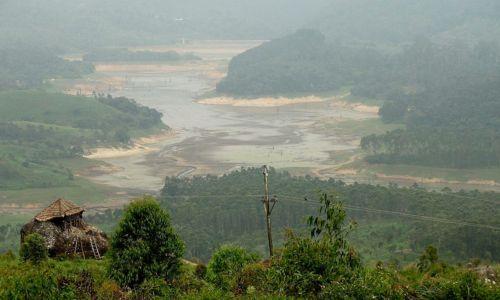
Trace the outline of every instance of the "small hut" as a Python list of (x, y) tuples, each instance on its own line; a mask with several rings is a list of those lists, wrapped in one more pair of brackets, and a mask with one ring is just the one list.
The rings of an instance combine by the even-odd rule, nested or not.
[(36, 215), (32, 221), (22, 227), (21, 234), (21, 244), (26, 236), (32, 233), (37, 233), (44, 237), (50, 255), (53, 256), (67, 255), (72, 256), (81, 256), (85, 258), (93, 257), (99, 259), (108, 250), (108, 240), (106, 234), (94, 227), (86, 223), (83, 218), (84, 209), (67, 200), (62, 199), (58, 199)]

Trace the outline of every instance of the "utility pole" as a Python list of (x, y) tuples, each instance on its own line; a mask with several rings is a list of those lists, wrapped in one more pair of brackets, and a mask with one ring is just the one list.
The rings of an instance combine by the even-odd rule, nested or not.
[[(274, 197), (271, 200), (269, 196), (269, 191), (268, 182), (269, 170), (268, 168), (265, 164), (262, 168), (262, 170), (264, 177), (264, 194), (263, 201), (265, 213), (266, 221), (267, 232), (269, 248), (269, 253), (272, 258), (273, 254), (273, 245), (272, 238), (271, 217), (271, 213), (278, 198)], [(270, 207), (270, 202), (274, 202), (273, 203), (272, 207)]]

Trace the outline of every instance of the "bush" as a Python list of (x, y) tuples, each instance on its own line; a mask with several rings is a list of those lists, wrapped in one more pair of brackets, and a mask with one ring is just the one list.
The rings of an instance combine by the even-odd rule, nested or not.
[(281, 293), (292, 296), (318, 296), (326, 286), (338, 284), (343, 285), (356, 279), (362, 269), (358, 253), (348, 244), (347, 237), (351, 227), (345, 224), (346, 214), (338, 195), (334, 194), (321, 194), (320, 201), (321, 205), (318, 215), (309, 217), (308, 222), (311, 236), (306, 238), (294, 235), (293, 232), (289, 232), (282, 252), (273, 258), (272, 276)]
[(133, 295), (133, 299), (139, 299), (137, 300), (148, 299), (172, 299), (175, 294), (173, 289), (162, 279), (156, 278), (151, 278), (146, 280), (134, 291)]
[(418, 268), (421, 272), (425, 272), (430, 270), (432, 266), (436, 264), (438, 261), (438, 254), (437, 250), (434, 246), (430, 245), (429, 244), (421, 256), (419, 257), (419, 261), (417, 264)]
[(259, 259), (259, 255), (249, 252), (241, 247), (229, 245), (224, 245), (215, 251), (207, 267), (207, 279), (217, 286), (226, 291), (230, 289), (234, 282), (237, 274), (242, 270), (244, 266), (250, 263), (255, 262)]
[(9, 250), (7, 251), (0, 256), (0, 259), (7, 260), (14, 260), (16, 257), (13, 251), (11, 250)]
[(197, 264), (195, 268), (195, 272), (194, 272), (197, 278), (202, 279), (204, 279), (206, 277), (207, 271), (207, 266), (205, 264), (201, 263), (199, 264)]
[(184, 245), (171, 226), (169, 215), (159, 205), (153, 197), (148, 196), (133, 201), (126, 209), (111, 242), (109, 273), (120, 285), (132, 288), (139, 287), (145, 280), (156, 278), (170, 280), (178, 276), (184, 249)]
[(97, 290), (97, 299), (102, 300), (116, 300), (123, 299), (124, 297), (123, 293), (117, 283), (113, 281), (108, 280), (103, 282)]
[(247, 264), (238, 274), (237, 274), (233, 288), (233, 293), (238, 294), (253, 294), (251, 293), (257, 291), (265, 293), (272, 290), (269, 284), (268, 275), (268, 268), (261, 262)]
[(45, 243), (45, 239), (40, 235), (36, 233), (27, 235), (25, 239), (21, 246), (20, 251), (20, 256), (23, 261), (29, 261), (35, 264), (39, 264), (42, 261), (48, 259), (48, 251)]

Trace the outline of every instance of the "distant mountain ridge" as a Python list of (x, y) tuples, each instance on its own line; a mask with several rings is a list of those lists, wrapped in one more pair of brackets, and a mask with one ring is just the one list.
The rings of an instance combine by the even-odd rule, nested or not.
[(338, 40), (387, 45), (395, 45), (413, 40), (419, 36), (453, 39), (460, 37), (476, 40), (493, 36), (500, 41), (500, 3), (494, 0), (421, 0), (417, 1), (395, 0), (258, 0), (251, 1), (223, 0), (206, 1), (202, 0), (180, 1), (171, 0), (163, 1), (158, 0), (148, 1), (147, 6), (140, 2), (111, 0), (106, 1), (84, 0), (77, 3), (54, 0), (4, 0), (0, 5), (0, 44), (41, 45), (71, 49), (89, 49), (107, 46), (127, 46), (131, 45), (169, 43), (185, 38), (190, 39), (271, 39), (280, 37), (305, 27), (321, 30), (332, 41)]

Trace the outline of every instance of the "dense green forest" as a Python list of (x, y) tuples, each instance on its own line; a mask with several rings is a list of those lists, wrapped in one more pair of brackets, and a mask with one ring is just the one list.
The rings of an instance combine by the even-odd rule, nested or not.
[(184, 243), (173, 227), (169, 213), (161, 208), (158, 202), (150, 196), (135, 200), (126, 207), (110, 240), (111, 249), (103, 260), (81, 259), (76, 253), (61, 257), (49, 258), (44, 237), (36, 233), (28, 235), (22, 245), (18, 258), (11, 250), (0, 256), (0, 298), (5, 299), (186, 299), (413, 299), (498, 299), (500, 292), (497, 282), (498, 265), (487, 265), (476, 259), (469, 261), (466, 266), (451, 264), (442, 258), (439, 251), (431, 245), (427, 246), (412, 263), (404, 266), (380, 261), (373, 265), (368, 265), (362, 262), (356, 249), (350, 242), (350, 235), (353, 230), (346, 217), (346, 212), (338, 194), (334, 192), (319, 196), (318, 206), (309, 217), (307, 233), (288, 231), (285, 241), (269, 259), (263, 260), (259, 254), (235, 245), (223, 245), (212, 252), (208, 264), (183, 261)]
[(291, 93), (316, 93), (324, 91), (332, 91), (349, 86), (355, 96), (393, 100), (431, 90), (449, 88), (464, 82), (471, 81), (479, 84), (486, 79), (500, 77), (500, 48), (497, 43), (482, 41), (472, 46), (457, 41), (440, 45), (425, 38), (416, 39), (410, 45), (401, 47), (395, 54), (372, 47), (329, 42), (320, 31), (307, 29), (298, 31), (285, 37), (273, 40), (253, 49), (247, 51), (233, 58), (230, 63), (227, 76), (217, 87), (218, 92), (239, 96), (263, 96)]
[[(387, 187), (363, 184), (348, 185), (333, 179), (325, 181), (310, 177), (294, 177), (285, 172), (271, 171), (270, 178), (271, 195), (276, 195), (278, 200), (272, 216), (275, 238), (279, 246), (284, 242), (285, 228), (292, 228), (300, 232), (306, 230), (304, 219), (318, 208), (318, 191), (335, 191), (340, 194), (347, 210), (349, 219), (355, 220), (358, 225), (352, 237), (353, 244), (359, 249), (362, 259), (367, 262), (382, 260), (404, 263), (413, 261), (428, 244), (434, 244), (448, 261), (461, 261), (477, 257), (492, 261), (499, 261), (498, 250), (500, 237), (498, 217), (498, 193), (490, 192), (467, 191), (453, 192), (446, 189), (440, 192), (426, 190), (417, 186), (406, 188), (393, 185)], [(217, 247), (225, 243), (234, 243), (264, 254), (267, 238), (265, 234), (264, 214), (262, 204), (262, 176), (259, 169), (245, 169), (220, 177), (210, 176), (187, 179), (167, 178), (160, 200), (161, 205), (171, 211), (173, 223), (186, 243), (186, 257), (206, 261)], [(120, 210), (109, 210), (86, 217), (90, 221), (109, 231), (123, 215)]]
[[(373, 163), (399, 163), (461, 168), (499, 166), (500, 161), (500, 52), (495, 44), (482, 43), (472, 49), (458, 47), (441, 49), (429, 43), (419, 51), (415, 49), (408, 50), (414, 53), (422, 53), (423, 48), (427, 52), (425, 61), (415, 59), (415, 92), (410, 94), (396, 91), (386, 97), (387, 101), (382, 106), (379, 113), (383, 121), (389, 123), (404, 123), (407, 129), (392, 131), (382, 135), (372, 135), (362, 139), (361, 146), (369, 155), (366, 160)], [(376, 93), (378, 87), (372, 87), (372, 92)], [(357, 93), (363, 94), (363, 90), (358, 90)]]
[(109, 96), (97, 95), (93, 98), (72, 96), (38, 91), (5, 91), (0, 93), (0, 157), (0, 189), (57, 186), (67, 184), (68, 180), (72, 180), (73, 175), (69, 169), (59, 167), (53, 160), (80, 157), (90, 148), (100, 146), (111, 146), (128, 145), (131, 137), (160, 130), (167, 128), (161, 121), (162, 114), (153, 109), (138, 105), (135, 101), (123, 97), (115, 98)]
[(132, 51), (125, 49), (99, 49), (86, 54), (83, 58), (84, 61), (96, 62), (97, 61), (124, 61), (131, 62), (135, 61), (139, 62), (152, 61), (166, 61), (171, 62), (191, 60), (199, 60), (200, 58), (193, 54), (189, 53), (184, 54), (180, 54), (174, 51), (163, 52), (141, 51)]
[[(273, 212), (273, 222), (276, 234), (281, 238), (284, 229), (288, 227), (299, 229), (304, 217), (314, 211), (319, 189), (326, 192), (334, 190), (340, 193), (351, 217), (359, 223), (359, 229), (353, 240), (367, 260), (387, 259), (412, 260), (427, 244), (433, 244), (450, 259), (461, 260), (477, 257), (498, 261), (499, 239), (498, 204), (499, 194), (491, 192), (464, 191), (456, 193), (448, 191), (442, 192), (433, 192), (418, 188), (387, 187), (362, 184), (347, 185), (333, 179), (325, 181), (309, 177), (294, 177), (284, 172), (271, 171), (270, 180), (271, 195), (277, 195), (278, 201)], [(261, 203), (262, 185), (262, 175), (258, 169), (246, 169), (219, 177), (208, 176), (189, 179), (167, 178), (160, 202), (172, 212), (173, 221), (187, 245), (187, 252), (189, 256), (207, 259), (212, 251), (222, 243), (235, 242), (249, 248), (263, 251), (265, 243), (263, 208)], [(469, 226), (464, 225), (464, 221), (495, 227), (498, 229)], [(452, 220), (457, 224), (448, 224), (441, 222), (432, 222), (432, 218)], [(409, 215), (426, 216), (430, 219), (413, 218)], [(397, 213), (392, 215), (383, 210)]]
[(46, 49), (42, 47), (30, 48), (26, 47), (10, 48), (6, 48), (0, 47), (0, 89), (15, 88), (31, 88), (40, 86), (47, 80), (55, 78), (77, 78), (95, 71), (93, 65), (87, 62), (72, 61), (68, 61), (56, 56), (56, 49)]
[[(229, 65), (227, 77), (217, 85), (217, 92), (240, 96), (251, 96), (332, 91), (347, 85), (353, 80), (351, 74), (364, 67), (358, 59), (358, 51), (349, 48), (329, 46), (324, 37), (320, 32), (313, 30), (300, 30), (294, 34), (268, 42), (258, 47), (249, 50), (233, 58)], [(366, 53), (367, 60), (371, 54)]]

